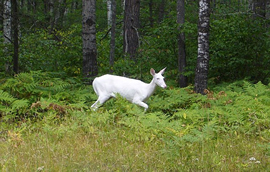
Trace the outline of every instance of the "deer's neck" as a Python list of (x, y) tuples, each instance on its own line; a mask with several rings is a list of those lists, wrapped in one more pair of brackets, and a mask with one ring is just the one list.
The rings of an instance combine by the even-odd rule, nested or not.
[(154, 92), (156, 88), (156, 85), (154, 81), (154, 77), (150, 83), (149, 83), (147, 87), (148, 91), (148, 97), (150, 97)]

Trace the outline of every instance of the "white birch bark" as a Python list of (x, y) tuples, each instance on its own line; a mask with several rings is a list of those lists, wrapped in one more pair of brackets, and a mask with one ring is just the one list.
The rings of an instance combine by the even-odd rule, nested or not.
[(4, 3), (4, 10), (3, 19), (4, 17), (3, 24), (4, 40), (4, 44), (11, 43), (11, 0), (5, 0)]
[[(12, 28), (11, 17), (11, 0), (4, 0), (4, 4), (3, 19), (3, 30), (4, 44), (8, 44), (12, 43), (11, 26)], [(5, 64), (5, 70), (6, 72), (10, 72), (11, 65), (9, 61), (7, 60)], [(8, 46), (5, 46), (3, 50), (6, 55), (8, 56)]]
[(94, 78), (97, 74), (98, 72), (97, 59), (97, 55), (96, 34), (96, 0), (83, 0), (82, 9), (82, 29), (83, 49), (83, 66), (82, 71), (84, 79), (87, 84), (91, 84), (93, 80), (93, 76)]
[(112, 1), (111, 0), (107, 0), (107, 13), (108, 23), (108, 27), (109, 29), (112, 25)]
[(209, 53), (209, 36), (210, 16), (210, 0), (200, 0), (199, 3), (199, 12), (198, 33), (198, 50), (197, 65), (195, 73), (195, 82), (194, 86), (195, 92), (203, 94), (205, 94), (205, 89), (207, 89), (207, 80), (209, 64), (209, 58), (210, 60)]
[(112, 19), (111, 28), (111, 32), (110, 49), (110, 60), (109, 58), (110, 64), (110, 73), (114, 72), (113, 71), (114, 60), (115, 54), (115, 36), (116, 32), (115, 34), (116, 26), (116, 0), (111, 0), (111, 10), (112, 14), (111, 15)]

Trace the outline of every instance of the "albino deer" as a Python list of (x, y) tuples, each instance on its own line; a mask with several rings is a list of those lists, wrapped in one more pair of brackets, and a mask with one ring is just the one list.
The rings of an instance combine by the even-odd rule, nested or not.
[(164, 73), (166, 68), (162, 69), (159, 73), (155, 73), (155, 69), (151, 68), (150, 73), (153, 77), (152, 81), (148, 84), (143, 82), (139, 80), (118, 76), (108, 74), (95, 78), (93, 82), (93, 88), (98, 97), (97, 101), (90, 107), (95, 110), (110, 98), (112, 97), (116, 97), (116, 94), (120, 94), (123, 97), (129, 101), (138, 105), (142, 107), (146, 110), (148, 109), (148, 105), (143, 101), (145, 101), (153, 94), (157, 85), (163, 88), (167, 87), (165, 82), (164, 81), (164, 77), (162, 76)]

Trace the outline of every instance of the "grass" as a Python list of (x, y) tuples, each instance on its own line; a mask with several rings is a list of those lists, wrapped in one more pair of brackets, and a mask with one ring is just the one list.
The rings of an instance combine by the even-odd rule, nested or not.
[(42, 121), (37, 123), (27, 122), (18, 127), (14, 127), (1, 133), (0, 148), (0, 167), (1, 171), (264, 171), (270, 168), (270, 163), (269, 150), (267, 150), (267, 143), (264, 139), (254, 136), (254, 137), (241, 134), (224, 134), (214, 139), (191, 143), (192, 142), (179, 142), (176, 144), (172, 144), (171, 140), (163, 140), (167, 137), (161, 138), (156, 137), (152, 140), (132, 140), (130, 136), (134, 135), (134, 131), (124, 126), (114, 123), (106, 122), (93, 125), (91, 116), (102, 115), (97, 113), (95, 114), (87, 114), (83, 117), (69, 117), (57, 124), (46, 121)]

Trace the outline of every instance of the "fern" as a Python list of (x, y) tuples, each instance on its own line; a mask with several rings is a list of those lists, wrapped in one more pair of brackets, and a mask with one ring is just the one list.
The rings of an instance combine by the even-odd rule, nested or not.
[(13, 78), (7, 79), (7, 80), (3, 85), (3, 90), (5, 90), (9, 92), (15, 97), (18, 98), (30, 98), (38, 84), (34, 81), (33, 76), (28, 73), (21, 73), (19, 74)]
[[(25, 73), (21, 73), (12, 78), (6, 79), (4, 83), (0, 87), (0, 111), (4, 114), (6, 119), (13, 119), (22, 116), (27, 118), (35, 116), (41, 112), (52, 110), (58, 112), (56, 113), (64, 114), (67, 112), (61, 109), (73, 109), (70, 107), (66, 107), (67, 101), (77, 104), (75, 97), (85, 97), (80, 94), (80, 92), (71, 91), (71, 89), (77, 90), (78, 84), (77, 80), (71, 78), (66, 81), (62, 79), (58, 78), (51, 78), (52, 75), (60, 76), (61, 75), (44, 73), (37, 71), (35, 72)], [(49, 100), (50, 104), (44, 105), (44, 99)], [(82, 98), (79, 99), (82, 100)], [(77, 109), (73, 108), (75, 110)]]
[(169, 115), (171, 115), (176, 112), (176, 110), (181, 108), (186, 109), (190, 107), (193, 103), (197, 101), (198, 96), (195, 94), (190, 94), (189, 91), (191, 91), (187, 88), (185, 89), (174, 89), (158, 91), (157, 94), (157, 96), (153, 96), (153, 98), (149, 100), (149, 105), (150, 111), (157, 111), (161, 110), (165, 113)]
[(11, 105), (11, 106), (14, 111), (17, 110), (21, 113), (25, 112), (29, 107), (29, 101), (27, 100), (15, 100)]
[(13, 78), (8, 78), (0, 87), (0, 108), (1, 114), (6, 119), (10, 119), (37, 118), (41, 120), (50, 116), (54, 119), (59, 118), (58, 122), (65, 119), (61, 117), (69, 117), (78, 114), (82, 116), (76, 116), (82, 125), (85, 118), (92, 122), (87, 122), (87, 127), (100, 126), (110, 124), (133, 131), (134, 135), (128, 136), (124, 136), (128, 139), (135, 140), (151, 141), (159, 137), (177, 140), (195, 142), (205, 140), (214, 139), (218, 133), (226, 133), (241, 132), (246, 134), (263, 133), (269, 128), (270, 120), (270, 98), (269, 87), (261, 83), (253, 84), (245, 81), (241, 81), (216, 87), (213, 91), (209, 89), (207, 97), (193, 92), (191, 87), (183, 89), (173, 88), (166, 90), (158, 89), (155, 95), (150, 98), (148, 111), (145, 114), (142, 109), (120, 97), (109, 101), (96, 112), (91, 112), (89, 106), (97, 99), (91, 87), (81, 86), (79, 81), (73, 78), (65, 78), (60, 73), (43, 73), (39, 71), (34, 72), (20, 74)]
[(16, 99), (8, 93), (2, 90), (0, 90), (0, 103), (4, 103), (5, 102), (9, 103), (14, 101)]
[(267, 90), (267, 87), (260, 82), (259, 82), (256, 84), (251, 84), (248, 82), (244, 82), (244, 86), (243, 86), (246, 93), (251, 96), (254, 97), (256, 97), (267, 94), (267, 91), (269, 96), (269, 90)]
[(40, 83), (40, 87), (44, 90), (49, 91), (54, 93), (62, 91), (71, 86), (72, 85), (64, 81), (59, 78), (53, 78), (49, 80), (45, 80)]

